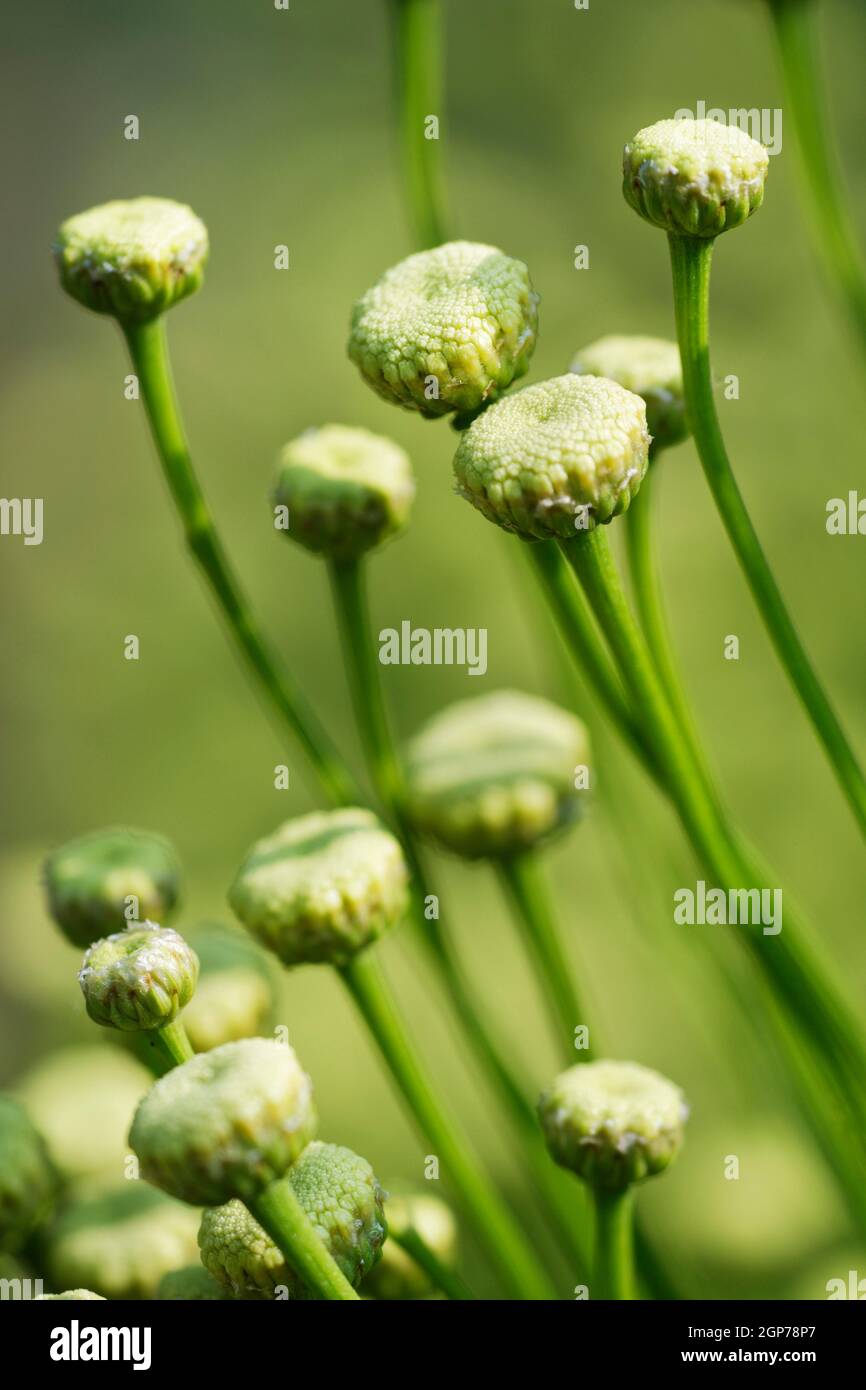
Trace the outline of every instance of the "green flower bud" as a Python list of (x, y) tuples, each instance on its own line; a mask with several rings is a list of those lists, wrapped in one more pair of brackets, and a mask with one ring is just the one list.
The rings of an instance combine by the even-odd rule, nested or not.
[(10, 1096), (0, 1094), (0, 1249), (14, 1253), (22, 1247), (32, 1232), (41, 1226), (51, 1212), (57, 1193), (57, 1177), (45, 1143), (23, 1106)]
[(191, 1204), (219, 1205), (236, 1196), (249, 1201), (284, 1174), (314, 1136), (316, 1125), (311, 1083), (290, 1046), (266, 1039), (244, 1039), (194, 1057), (160, 1078), (140, 1103), (130, 1131), (130, 1144), (140, 1160), (142, 1175), (171, 1195)]
[(458, 493), (498, 526), (529, 539), (566, 538), (610, 520), (628, 507), (646, 471), (649, 440), (644, 402), (612, 381), (570, 374), (523, 389), (487, 410), (463, 433), (453, 464)]
[(516, 692), (503, 691), (458, 702), (432, 718), (407, 747), (407, 771), (410, 815), (418, 827), (464, 858), (494, 858), (529, 848), (578, 815), (580, 793), (575, 790), (576, 769), (589, 763), (588, 732), (580, 720), (546, 700)]
[(155, 317), (196, 291), (202, 283), (208, 251), (207, 229), (189, 207), (163, 198), (142, 197), (106, 203), (69, 218), (60, 228), (54, 250), (62, 286), (74, 299), (95, 312), (113, 315), (123, 323), (139, 323)]
[(332, 425), (306, 431), (283, 448), (274, 498), (276, 504), (288, 507), (289, 525), (285, 534), (313, 552), (320, 552), (337, 561), (350, 561), (385, 541), (406, 525), (415, 491), (409, 458), (404, 450), (390, 440), (363, 429)]
[(122, 930), (129, 922), (128, 911), (138, 909), (134, 920), (166, 921), (177, 903), (179, 892), (179, 867), (173, 851), (167, 842), (159, 836), (131, 829), (119, 828), (94, 832), (70, 842), (53, 852), (46, 861), (44, 873), (51, 915), (72, 944), (82, 949), (112, 932)]
[[(288, 1182), (324, 1244), (352, 1286), (356, 1288), (380, 1255), (386, 1231), (382, 1202), (383, 1194), (370, 1165), (347, 1148), (319, 1142), (311, 1143), (283, 1181)], [(221, 1207), (204, 1210), (199, 1237), (201, 1260), (213, 1277), (238, 1299), (272, 1299), (285, 1290), (292, 1300), (310, 1297), (304, 1286), (265, 1231), (239, 1201), (233, 1201)]]
[(667, 340), (642, 336), (607, 336), (581, 349), (571, 363), (570, 371), (578, 375), (589, 374), (610, 379), (643, 399), (645, 403), (649, 433), (656, 448), (670, 447), (684, 439), (688, 433), (679, 349), (677, 344)]
[(164, 1275), (157, 1290), (157, 1298), (162, 1301), (225, 1301), (230, 1297), (221, 1286), (201, 1264), (193, 1264), (171, 1271)]
[(663, 1171), (675, 1157), (682, 1143), (687, 1110), (682, 1090), (660, 1074), (637, 1064), (603, 1060), (576, 1065), (558, 1076), (539, 1101), (539, 1115), (547, 1146), (554, 1160), (592, 1186), (614, 1193)]
[(386, 399), (434, 418), (452, 412), (473, 412), (494, 399), (527, 370), (536, 341), (538, 296), (532, 291), (527, 266), (491, 246), (459, 241), (411, 256), (390, 269), (353, 307), (348, 353), (371, 386)]
[(359, 809), (345, 809), (327, 813), (314, 813), (285, 823), (277, 832), (255, 844), (242, 865), (229, 894), (229, 902), (241, 922), (286, 965), (325, 962), (340, 966), (400, 919), (406, 909), (408, 874), (400, 845), (370, 811)]
[(86, 1289), (74, 1289), (58, 1294), (46, 1294), (38, 1295), (34, 1301), (106, 1301), (103, 1295), (98, 1294)]
[(193, 1049), (198, 1052), (208, 1051), (224, 1043), (259, 1034), (265, 1029), (274, 1004), (274, 989), (268, 959), (244, 932), (236, 928), (210, 927), (193, 934), (191, 940), (200, 962), (200, 974), (195, 994), (184, 1012), (183, 1023)]
[(152, 1299), (165, 1273), (196, 1258), (197, 1213), (138, 1181), (131, 1180), (106, 1193), (75, 1202), (65, 1209), (49, 1236), (46, 1255), (51, 1281), (58, 1288), (86, 1286), (109, 1299)]
[[(454, 1268), (457, 1258), (457, 1225), (451, 1209), (438, 1198), (425, 1195), (414, 1195), (405, 1197), (389, 1197), (386, 1206), (389, 1235), (394, 1236), (413, 1229), (444, 1265)], [(366, 1291), (379, 1300), (418, 1300), (428, 1297), (436, 1291), (427, 1274), (394, 1239), (388, 1239), (383, 1247), (382, 1256), (365, 1287)]]
[(623, 193), (630, 206), (650, 223), (674, 234), (709, 239), (744, 222), (761, 204), (770, 160), (764, 147), (736, 126), (705, 119), (666, 119), (639, 131), (625, 147), (623, 158)]
[(198, 959), (194, 951), (176, 931), (147, 922), (141, 925), (134, 925), (93, 944), (88, 950), (78, 977), (90, 1019), (101, 1025), (131, 1032), (157, 1029), (173, 1021), (194, 993), (198, 976)]

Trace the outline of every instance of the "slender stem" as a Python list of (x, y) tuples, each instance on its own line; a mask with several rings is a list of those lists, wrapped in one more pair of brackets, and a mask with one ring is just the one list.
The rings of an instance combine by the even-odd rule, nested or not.
[(768, 0), (782, 72), (786, 98), (785, 115), (793, 120), (803, 183), (817, 247), (830, 283), (849, 313), (862, 350), (866, 351), (866, 269), (863, 256), (852, 222), (839, 170), (838, 155), (830, 127), (824, 83), (821, 68), (821, 44), (818, 23), (818, 7), (814, 0)]
[(273, 1183), (248, 1205), (252, 1214), (279, 1248), (286, 1259), (310, 1291), (324, 1301), (359, 1301), (359, 1296), (344, 1275), (319, 1236), (296, 1196), (289, 1181), (283, 1179)]
[(442, 112), (441, 43), (441, 18), (439, 0), (390, 0), (396, 53), (397, 99), (406, 195), (413, 221), (413, 235), (419, 250), (435, 246), (446, 240), (446, 220), (439, 154), (439, 129), (433, 131), (428, 122), (431, 116), (441, 123)]
[(633, 1263), (633, 1196), (631, 1187), (611, 1194), (598, 1189), (593, 1190), (595, 1217), (595, 1248), (591, 1294), (594, 1299), (617, 1300), (631, 1300), (635, 1298)]
[(673, 274), (674, 298), (688, 417), (708, 483), (726, 530), (782, 665), (808, 714), (863, 834), (866, 835), (866, 779), (803, 647), (767, 561), (734, 476), (724, 444), (713, 400), (708, 338), (710, 273), (713, 242), (671, 235), (669, 239)]
[(500, 860), (497, 865), (499, 876), (535, 968), (543, 994), (548, 1000), (558, 1021), (557, 1038), (560, 1053), (567, 1061), (590, 1060), (594, 1045), (575, 1053), (575, 1030), (580, 1026), (588, 1026), (588, 1021), (573, 983), (573, 970), (562, 943), (553, 907), (534, 852), (527, 852)]
[(265, 698), (304, 749), (326, 794), (337, 804), (358, 800), (351, 778), (323, 727), (259, 630), (223, 550), (192, 463), (174, 391), (163, 319), (159, 317), (143, 324), (125, 326), (124, 331), (159, 458), (191, 552), (199, 566), (224, 617), (237, 648)]
[(480, 1171), (465, 1139), (440, 1102), (402, 1022), (385, 982), (368, 951), (357, 955), (339, 971), (425, 1141), (433, 1145), (444, 1175), (463, 1204), (512, 1296), (522, 1299), (542, 1300), (555, 1297), (554, 1290), (532, 1247), (521, 1232), (511, 1214)]
[(136, 1035), (136, 1051), (139, 1056), (157, 1076), (161, 1076), (192, 1058), (194, 1053), (181, 1019), (177, 1018), (171, 1023), (159, 1029), (142, 1032)]
[(460, 1276), (440, 1259), (415, 1228), (409, 1227), (400, 1232), (389, 1231), (389, 1239), (393, 1240), (427, 1275), (432, 1285), (450, 1299), (456, 1301), (471, 1301), (475, 1297)]

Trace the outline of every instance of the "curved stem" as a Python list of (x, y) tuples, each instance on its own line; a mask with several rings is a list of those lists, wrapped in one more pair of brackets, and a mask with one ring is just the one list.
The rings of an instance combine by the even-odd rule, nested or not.
[(611, 1300), (631, 1300), (635, 1298), (633, 1263), (633, 1195), (630, 1187), (621, 1192), (611, 1193), (593, 1189), (595, 1217), (595, 1248), (592, 1285), (590, 1291), (592, 1298)]
[(254, 1200), (248, 1203), (251, 1213), (279, 1248), (286, 1259), (310, 1291), (325, 1301), (359, 1301), (359, 1296), (343, 1274), (317, 1233), (287, 1180), (283, 1179), (272, 1184)]
[(866, 271), (863, 254), (851, 220), (839, 170), (838, 157), (830, 127), (821, 68), (821, 43), (817, 21), (818, 7), (814, 0), (768, 0), (783, 77), (786, 101), (785, 115), (793, 120), (802, 175), (817, 250), (822, 259), (826, 275), (849, 314), (862, 350), (866, 353)]
[(446, 221), (439, 155), (439, 133), (428, 130), (428, 118), (432, 116), (441, 122), (442, 111), (441, 50), (441, 18), (439, 0), (390, 0), (396, 53), (397, 99), (406, 195), (412, 214), (414, 239), (418, 250), (436, 246), (446, 240)]
[(441, 1104), (400, 1018), (385, 981), (368, 952), (361, 953), (339, 971), (426, 1142), (433, 1145), (445, 1178), (465, 1207), (512, 1296), (522, 1299), (543, 1300), (555, 1297), (554, 1290), (532, 1247), (471, 1156), (467, 1142)]
[(350, 803), (358, 798), (351, 777), (323, 727), (259, 630), (223, 550), (192, 463), (173, 387), (163, 318), (159, 317), (146, 323), (123, 327), (162, 469), (185, 532), (186, 541), (213, 594), (237, 648), (269, 704), (304, 749), (326, 794), (336, 803)]
[(439, 1258), (415, 1228), (411, 1226), (398, 1233), (389, 1230), (389, 1239), (393, 1240), (425, 1273), (434, 1287), (444, 1294), (448, 1299), (456, 1301), (466, 1301), (473, 1300), (474, 1296), (459, 1275)]
[(779, 658), (812, 723), (863, 834), (866, 835), (866, 779), (802, 645), (765, 556), (736, 481), (725, 448), (713, 400), (708, 341), (710, 273), (713, 242), (670, 235), (675, 309), (689, 424), (697, 446), (704, 472), (728, 535)]

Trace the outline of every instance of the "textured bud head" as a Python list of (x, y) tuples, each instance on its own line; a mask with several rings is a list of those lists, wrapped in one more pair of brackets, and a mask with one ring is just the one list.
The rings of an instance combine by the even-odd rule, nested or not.
[[(457, 1256), (457, 1225), (451, 1209), (438, 1198), (425, 1195), (389, 1197), (386, 1203), (386, 1214), (390, 1236), (399, 1235), (413, 1229), (445, 1266), (454, 1268)], [(364, 1289), (380, 1300), (415, 1300), (427, 1297), (434, 1292), (434, 1287), (426, 1273), (394, 1239), (388, 1239), (383, 1247), (382, 1256)]]
[(408, 901), (408, 874), (400, 845), (369, 810), (347, 809), (326, 813), (315, 813), (285, 823), (271, 836), (255, 844), (242, 865), (229, 894), (229, 902), (241, 922), (285, 964), (322, 963), (342, 965), (402, 917)]
[(140, 1182), (127, 1181), (107, 1193), (74, 1202), (66, 1208), (49, 1235), (47, 1245), (47, 1266), (54, 1287), (87, 1287), (110, 1299), (152, 1299), (164, 1274), (196, 1258), (197, 1213)]
[(567, 538), (609, 520), (627, 508), (646, 471), (649, 440), (644, 401), (613, 382), (595, 377), (570, 374), (522, 389), (484, 412), (462, 435), (454, 461), (456, 491), (494, 523), (527, 539)]
[(196, 1056), (159, 1079), (138, 1106), (130, 1133), (130, 1144), (140, 1160), (142, 1175), (170, 1194), (192, 1204), (219, 1205), (236, 1196), (248, 1201), (284, 1174), (314, 1136), (316, 1125), (311, 1083), (289, 1045), (263, 1039), (245, 1039)]
[(208, 1051), (225, 1043), (261, 1033), (266, 1029), (275, 1001), (271, 964), (246, 933), (235, 927), (210, 926), (192, 933), (191, 942), (200, 961), (199, 979), (194, 996), (184, 1011), (183, 1023), (193, 1049), (198, 1052)]
[(10, 1096), (0, 1094), (0, 1249), (13, 1253), (22, 1247), (31, 1233), (43, 1224), (52, 1210), (58, 1188), (57, 1177), (45, 1143), (23, 1106)]
[(119, 828), (98, 831), (69, 842), (52, 853), (45, 863), (45, 878), (50, 913), (72, 944), (81, 948), (128, 925), (129, 900), (134, 900), (138, 909), (136, 921), (165, 921), (170, 916), (179, 896), (179, 867), (173, 851), (163, 837), (131, 829)]
[[(369, 1163), (345, 1147), (316, 1142), (310, 1144), (285, 1178), (326, 1247), (348, 1281), (355, 1287), (378, 1260), (386, 1232), (381, 1189)], [(265, 1231), (241, 1202), (233, 1201), (224, 1206), (204, 1211), (198, 1239), (202, 1262), (213, 1277), (237, 1299), (269, 1299), (286, 1289), (291, 1300), (310, 1297), (302, 1282)]]
[(545, 700), (515, 692), (504, 691), (459, 702), (432, 718), (408, 747), (409, 810), (416, 825), (456, 853), (466, 858), (497, 857), (531, 847), (578, 814), (580, 793), (575, 790), (576, 769), (589, 763), (589, 743), (586, 728), (576, 717)]
[(93, 944), (87, 951), (78, 977), (89, 1017), (100, 1025), (132, 1032), (156, 1029), (172, 1022), (193, 996), (198, 976), (198, 958), (186, 941), (175, 930), (148, 922), (134, 925)]
[(648, 221), (670, 233), (709, 239), (746, 221), (762, 202), (769, 161), (766, 148), (737, 127), (706, 119), (666, 119), (639, 131), (623, 150), (623, 193), (630, 206)]
[(527, 370), (536, 342), (538, 296), (533, 292), (526, 266), (492, 246), (458, 240), (409, 257), (391, 269), (353, 306), (348, 352), (370, 385), (388, 400), (431, 417), (475, 411), (494, 399)]
[(157, 1298), (161, 1301), (226, 1301), (229, 1297), (225, 1290), (201, 1264), (191, 1264), (182, 1268), (171, 1271), (164, 1275), (157, 1290)]
[(661, 1075), (638, 1064), (604, 1060), (577, 1065), (558, 1076), (539, 1101), (539, 1115), (547, 1146), (554, 1160), (594, 1187), (613, 1193), (662, 1171), (675, 1157), (682, 1143), (687, 1110), (682, 1090)]
[(679, 442), (687, 436), (681, 362), (678, 345), (668, 340), (642, 336), (607, 336), (581, 349), (571, 363), (570, 372), (580, 375), (588, 374), (610, 379), (644, 400), (649, 434), (656, 447), (668, 447)]
[(283, 449), (274, 496), (275, 503), (288, 507), (290, 524), (284, 534), (313, 551), (341, 561), (351, 560), (384, 542), (407, 523), (415, 489), (409, 459), (404, 450), (390, 440), (363, 429), (330, 425), (307, 431)]
[(86, 1289), (74, 1289), (58, 1294), (46, 1294), (38, 1295), (34, 1301), (106, 1301), (103, 1295), (98, 1294)]
[(155, 317), (198, 289), (202, 282), (208, 251), (207, 229), (189, 207), (167, 199), (142, 197), (135, 199), (109, 202), (72, 217), (61, 225), (54, 249), (62, 286), (75, 299), (91, 310), (115, 316), (123, 323), (138, 323)]

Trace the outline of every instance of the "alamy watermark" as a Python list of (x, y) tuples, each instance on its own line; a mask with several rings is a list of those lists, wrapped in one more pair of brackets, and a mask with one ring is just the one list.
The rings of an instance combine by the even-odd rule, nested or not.
[(43, 515), (44, 503), (42, 498), (0, 498), (0, 536), (22, 536), (25, 545), (41, 545), (43, 538)]
[(674, 920), (675, 924), (698, 925), (761, 925), (764, 935), (777, 935), (782, 929), (782, 889), (735, 889), (707, 888), (705, 881), (699, 880), (694, 888), (677, 888), (674, 893)]
[(731, 108), (726, 111), (722, 108), (708, 107), (704, 100), (698, 100), (695, 109), (681, 108), (674, 113), (674, 119), (714, 120), (718, 123), (735, 126), (765, 146), (768, 155), (773, 156), (781, 153), (783, 113), (781, 108)]
[(483, 676), (487, 670), (487, 628), (413, 628), (410, 620), (403, 620), (398, 628), (387, 628), (379, 631), (379, 662), (384, 665), (448, 665), (465, 666), (469, 676)]

